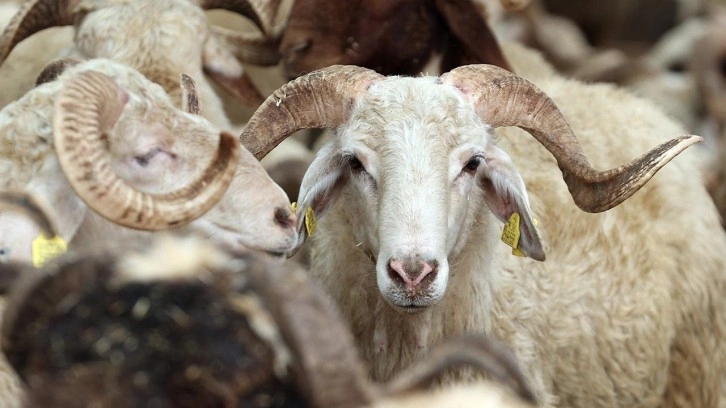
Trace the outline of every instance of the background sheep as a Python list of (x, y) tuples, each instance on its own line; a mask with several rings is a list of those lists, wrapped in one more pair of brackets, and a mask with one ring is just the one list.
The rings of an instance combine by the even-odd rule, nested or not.
[(369, 67), (385, 74), (417, 74), (423, 71), (444, 72), (456, 66), (473, 63), (489, 63), (504, 67), (510, 66), (503, 57), (497, 42), (475, 2), (469, 1), (429, 0), (413, 2), (407, 1), (357, 1), (301, 0), (295, 2), (280, 40), (280, 52), (288, 77), (294, 77), (321, 67), (336, 64), (350, 64)]
[[(69, 68), (54, 81), (42, 84), (0, 112), (0, 131), (4, 139), (0, 153), (0, 182), (2, 188), (23, 189), (33, 194), (51, 210), (50, 216), (61, 237), (72, 246), (92, 245), (99, 240), (129, 238), (144, 241), (150, 234), (135, 229), (153, 230), (176, 227), (176, 231), (201, 233), (222, 245), (233, 248), (246, 247), (256, 248), (278, 254), (286, 252), (296, 241), (294, 228), (295, 216), (291, 212), (287, 196), (269, 178), (257, 160), (245, 150), (237, 148), (238, 143), (232, 136), (222, 133), (202, 117), (176, 109), (163, 90), (136, 71), (116, 62), (98, 59), (82, 63)], [(31, 242), (38, 234), (38, 228), (24, 217), (13, 214), (0, 214), (2, 246), (12, 248), (10, 259), (26, 261), (30, 259)], [(189, 225), (181, 226), (201, 214), (205, 215)], [(104, 187), (91, 184), (92, 180), (102, 180)], [(94, 179), (88, 179), (88, 172), (94, 173)], [(102, 133), (107, 145), (101, 144)], [(86, 211), (86, 204), (95, 210)]]
[[(495, 89), (519, 86), (520, 80), (495, 75), (490, 88), (453, 79), (382, 79), (373, 72), (336, 74), (324, 69), (274, 93), (251, 120), (240, 138), (255, 154), (262, 155), (283, 136), (301, 127), (337, 127), (334, 141), (322, 148), (305, 177), (298, 201), (300, 225), (309, 206), (320, 219), (313, 240), (311, 272), (320, 278), (347, 320), (375, 379), (388, 379), (445, 337), (473, 331), (493, 334), (510, 345), (526, 367), (538, 398), (548, 406), (624, 406), (668, 404), (683, 400), (698, 406), (717, 406), (726, 359), (720, 340), (726, 327), (722, 299), (725, 240), (714, 208), (699, 182), (695, 153), (678, 160), (624, 204), (598, 216), (577, 211), (554, 170), (555, 160), (523, 131), (504, 127), (495, 136), (485, 124), (522, 126), (542, 141), (543, 133), (532, 121), (558, 112), (546, 103), (495, 102)], [(514, 46), (504, 48), (515, 70), (552, 97), (571, 125), (560, 119), (549, 128), (568, 135), (570, 125), (583, 146), (582, 163), (586, 155), (597, 168), (617, 166), (670, 136), (684, 131), (647, 102), (610, 86), (584, 84), (554, 75), (537, 54)], [(495, 242), (503, 221), (509, 221), (514, 211), (520, 214), (518, 237), (510, 242), (522, 254), (548, 262), (538, 263), (511, 255), (511, 249)], [(556, 159), (573, 195), (582, 193), (569, 179), (581, 172)], [(348, 109), (312, 113), (308, 106), (334, 106)], [(611, 207), (597, 204), (609, 194), (602, 191), (592, 203), (600, 211)], [(539, 95), (534, 91), (516, 88), (519, 95)], [(481, 88), (493, 92), (478, 100)], [(518, 112), (523, 118), (507, 117), (505, 112)], [(550, 153), (560, 148), (543, 141)], [(483, 120), (474, 116), (472, 103)], [(687, 137), (680, 148), (694, 141)], [(314, 95), (303, 90), (314, 86)]]
[[(242, 101), (257, 107), (263, 98), (249, 80), (237, 56), (250, 63), (275, 64), (277, 60), (276, 49), (266, 38), (274, 35), (276, 16), (279, 1), (262, 2), (201, 0), (197, 1), (173, 0), (161, 0), (152, 2), (112, 0), (102, 2), (86, 1), (27, 0), (22, 6), (5, 30), (0, 41), (0, 62), (4, 61), (16, 45), (36, 32), (57, 26), (74, 25), (73, 46), (63, 55), (81, 58), (109, 58), (135, 68), (169, 92), (173, 100), (179, 100), (178, 75), (183, 71), (199, 82), (202, 114), (222, 129), (231, 130), (231, 124), (225, 113), (220, 100), (213, 90), (205, 74)], [(251, 19), (262, 33), (251, 35), (211, 26), (208, 22), (203, 9), (222, 8), (242, 14)]]
[(251, 253), (230, 255), (201, 240), (161, 238), (145, 249), (98, 250), (86, 255), (63, 256), (41, 270), (14, 271), (6, 266), (0, 273), (23, 277), (13, 286), (2, 333), (2, 348), (24, 381), (29, 407), (50, 405), (69, 407), (102, 404), (105, 408), (154, 404), (161, 406), (312, 406), (323, 407), (400, 406), (427, 396), (426, 385), (446, 369), (459, 365), (471, 365), (493, 376), (523, 397), (518, 399), (505, 387), (490, 384), (460, 387), (436, 392), (436, 405), (429, 401), (419, 406), (456, 406), (466, 394), (471, 402), (494, 402), (493, 407), (525, 407), (532, 396), (510, 351), (485, 338), (467, 337), (452, 340), (389, 384), (372, 384), (366, 379), (349, 335), (325, 296), (301, 270), (271, 263)]

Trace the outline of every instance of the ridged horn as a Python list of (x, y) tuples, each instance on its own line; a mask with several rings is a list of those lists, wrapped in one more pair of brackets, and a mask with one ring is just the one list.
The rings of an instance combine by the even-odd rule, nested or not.
[(80, 0), (27, 0), (21, 5), (19, 9), (10, 21), (0, 36), (0, 64), (2, 64), (15, 46), (23, 40), (40, 31), (51, 27), (72, 25), (77, 14), (75, 10)]
[(350, 116), (356, 97), (366, 90), (374, 82), (385, 78), (371, 69), (354, 66), (334, 65), (310, 73), (285, 84), (266, 99), (250, 119), (240, 135), (240, 142), (260, 160), (289, 135), (300, 129), (335, 127), (345, 122)]
[(620, 204), (646, 184), (658, 170), (689, 146), (702, 140), (700, 136), (686, 135), (669, 140), (630, 162), (614, 169), (599, 171), (592, 168), (573, 131), (555, 103), (532, 83), (504, 69), (490, 65), (469, 65), (456, 68), (441, 76), (441, 82), (456, 87), (473, 103), (478, 114), (484, 122), (494, 127), (507, 126), (518, 126), (533, 135), (555, 158), (574, 201), (582, 210), (593, 213), (605, 211)]
[(220, 135), (219, 149), (211, 164), (194, 180), (186, 186), (176, 191), (164, 194), (151, 194), (134, 189), (112, 171), (109, 155), (104, 145), (107, 141), (103, 130), (110, 127), (109, 118), (114, 116), (113, 112), (120, 112), (126, 102), (119, 99), (120, 88), (107, 76), (98, 72), (88, 71), (68, 80), (55, 102), (53, 121), (55, 149), (62, 168), (69, 182), (79, 196), (95, 211), (113, 222), (131, 228), (145, 230), (158, 230), (183, 225), (202, 215), (217, 203), (226, 191), (234, 176), (238, 164), (239, 146), (234, 137), (224, 132)]
[(180, 86), (182, 90), (182, 110), (188, 113), (199, 115), (200, 111), (199, 96), (197, 85), (193, 78), (187, 74), (181, 72), (180, 77)]

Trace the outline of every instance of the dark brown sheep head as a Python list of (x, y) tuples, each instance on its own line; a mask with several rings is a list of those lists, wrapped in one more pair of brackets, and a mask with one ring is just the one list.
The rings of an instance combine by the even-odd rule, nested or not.
[(508, 64), (501, 51), (478, 6), (470, 0), (297, 0), (294, 5), (281, 41), (280, 49), (287, 75), (291, 78), (324, 67), (336, 64), (357, 65), (367, 67), (386, 75), (417, 75), (436, 56), (443, 58), (437, 67), (443, 72), (460, 65), (475, 63), (487, 63), (509, 68)]

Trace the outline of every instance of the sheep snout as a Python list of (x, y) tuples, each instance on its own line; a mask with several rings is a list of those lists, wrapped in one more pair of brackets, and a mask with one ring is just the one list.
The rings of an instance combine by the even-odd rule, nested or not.
[(279, 207), (275, 209), (274, 216), (275, 221), (278, 225), (284, 229), (288, 229), (292, 230), (292, 233), (296, 233), (295, 228), (297, 224), (297, 218), (294, 212), (293, 212), (288, 208)]
[(413, 255), (401, 255), (378, 258), (388, 260), (379, 262), (377, 277), (377, 282), (379, 290), (384, 299), (396, 310), (401, 312), (412, 313), (420, 312), (434, 305), (443, 298), (448, 284), (448, 264), (446, 260), (433, 257), (427, 257), (417, 254)]
[(404, 258), (401, 260), (394, 258), (390, 259), (388, 265), (388, 274), (392, 281), (398, 285), (405, 287), (406, 292), (412, 296), (416, 296), (419, 293), (425, 291), (431, 284), (435, 278), (438, 268), (438, 263), (436, 260), (428, 261), (423, 261), (418, 257), (413, 258)]

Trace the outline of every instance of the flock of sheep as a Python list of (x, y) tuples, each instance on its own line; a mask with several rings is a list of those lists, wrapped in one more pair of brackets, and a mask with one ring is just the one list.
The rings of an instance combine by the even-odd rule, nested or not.
[(722, 226), (726, 200), (726, 14), (716, 0), (628, 0), (571, 2), (550, 0), (6, 0), (0, 6), (5, 31), (0, 36), (0, 272), (0, 407), (726, 407), (726, 236)]

